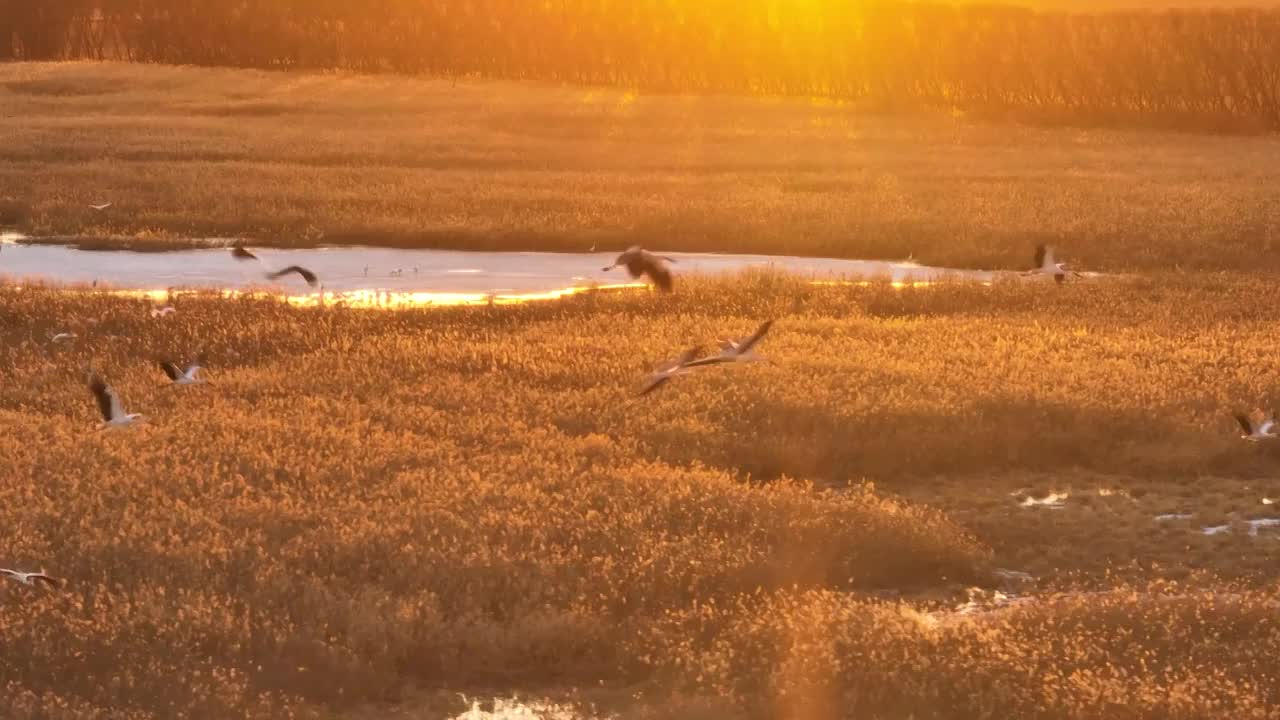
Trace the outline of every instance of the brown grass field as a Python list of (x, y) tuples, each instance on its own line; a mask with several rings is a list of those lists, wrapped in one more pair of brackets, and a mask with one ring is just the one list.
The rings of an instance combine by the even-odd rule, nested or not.
[[(637, 243), (673, 250), (711, 250), (897, 259), (912, 254), (924, 264), (988, 268), (1022, 268), (1035, 241), (1055, 241), (1072, 261), (1090, 269), (1109, 270), (1280, 270), (1280, 213), (1272, 192), (1280, 181), (1280, 141), (1271, 136), (1230, 136), (983, 124), (960, 117), (869, 115), (827, 100), (640, 95), (616, 90), (422, 78), (69, 63), (0, 65), (0, 224), (39, 235), (116, 236), (112, 244), (171, 245), (191, 236), (246, 236), (268, 245), (344, 242), (485, 249), (605, 249)], [(86, 207), (107, 200), (116, 204), (104, 214)]]
[[(1280, 528), (1248, 524), (1280, 515), (1280, 444), (1241, 442), (1231, 411), (1280, 407), (1274, 350), (1280, 291), (1266, 271), (1280, 270), (1278, 138), (983, 124), (964, 117), (870, 115), (824, 100), (643, 95), (614, 90), (481, 81), (70, 63), (0, 66), (0, 227), (117, 247), (172, 248), (212, 235), (282, 246), (335, 242), (484, 249), (652, 248), (891, 258), (955, 267), (1021, 268), (1036, 241), (1052, 241), (1079, 267), (1121, 273), (1089, 282), (817, 286), (767, 272), (720, 279), (682, 278), (678, 293), (590, 292), (553, 302), (395, 311), (295, 307), (274, 298), (176, 296), (177, 315), (152, 319), (147, 301), (88, 290), (0, 287), (0, 567), (43, 568), (66, 582), (57, 593), (0, 582), (0, 683), (8, 719), (293, 718), (375, 720), (452, 718), (470, 697), (542, 697), (622, 720), (1273, 718), (1279, 705)], [(770, 362), (690, 374), (644, 400), (635, 396), (649, 368), (689, 346), (747, 333), (766, 317), (778, 320), (762, 349)], [(84, 373), (92, 363), (147, 424), (100, 433)], [(170, 387), (155, 360), (207, 356), (208, 384)], [(75, 331), (74, 343), (52, 344), (53, 331)], [(1062, 508), (1023, 505), (1054, 494)]]
[[(0, 678), (13, 718), (443, 718), (464, 708), (454, 693), (547, 695), (637, 718), (1269, 718), (1280, 704), (1277, 676), (1280, 531), (1249, 533), (1244, 521), (1278, 514), (1280, 445), (1241, 443), (1228, 411), (1277, 403), (1273, 349), (1280, 294), (1273, 282), (1243, 275), (1169, 274), (1066, 285), (813, 286), (769, 273), (686, 282), (674, 297), (634, 291), (515, 306), (396, 311), (295, 308), (275, 300), (177, 297), (178, 314), (153, 320), (146, 302), (100, 293), (0, 288), (0, 523), (6, 530), (0, 564), (45, 569), (67, 581), (58, 593), (0, 584)], [(747, 332), (766, 316), (778, 321), (762, 349), (770, 362), (682, 377), (646, 402), (634, 396), (649, 366), (695, 343)], [(92, 361), (148, 425), (99, 433), (83, 370)], [(207, 354), (208, 385), (169, 387), (150, 358)], [(1023, 599), (1006, 608), (957, 616), (951, 607), (1001, 590)], [(1019, 507), (1021, 499), (1068, 492), (1062, 510)], [(51, 330), (77, 331), (75, 344), (52, 346)], [(1192, 520), (1156, 522), (1160, 513), (1196, 513)], [(1009, 581), (999, 570), (1029, 572), (1031, 581)], [(1233, 530), (1208, 537), (1199, 528), (1221, 523)]]

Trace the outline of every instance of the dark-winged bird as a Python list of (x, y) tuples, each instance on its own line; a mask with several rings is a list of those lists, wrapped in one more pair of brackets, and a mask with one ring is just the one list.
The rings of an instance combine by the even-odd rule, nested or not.
[(122, 427), (131, 425), (143, 417), (139, 414), (126, 412), (117, 394), (97, 374), (90, 377), (89, 387), (96, 400), (100, 413), (103, 418), (103, 427)]
[(287, 275), (296, 273), (311, 286), (315, 287), (318, 281), (317, 276), (307, 269), (297, 265), (293, 265), (272, 273), (267, 273), (267, 278), (273, 280), (280, 278)]
[(42, 585), (51, 589), (57, 589), (59, 584), (57, 580), (43, 572), (23, 572), (0, 568), (0, 576), (7, 577), (15, 581), (28, 586)]
[(619, 256), (613, 265), (603, 268), (604, 272), (623, 265), (632, 277), (637, 279), (646, 276), (663, 292), (673, 292), (673, 276), (666, 264), (676, 262), (673, 258), (653, 254), (638, 246), (633, 246)]
[(1053, 276), (1057, 283), (1063, 283), (1068, 273), (1080, 278), (1080, 273), (1070, 269), (1065, 264), (1056, 262), (1054, 246), (1043, 244), (1037, 246), (1032, 269), (1021, 274), (1026, 275), (1033, 275), (1040, 274)]
[(1264, 416), (1261, 411), (1255, 411), (1252, 417), (1241, 412), (1234, 413), (1234, 417), (1242, 429), (1242, 438), (1251, 441), (1258, 441), (1266, 439), (1273, 439), (1277, 437), (1273, 431), (1276, 424), (1276, 416), (1274, 412), (1269, 416)]
[(186, 385), (197, 384), (202, 382), (197, 376), (198, 372), (203, 368), (201, 358), (198, 358), (182, 369), (176, 364), (170, 361), (161, 361), (159, 364), (161, 368), (169, 378), (174, 385)]
[(758, 361), (763, 359), (755, 353), (754, 349), (770, 330), (774, 321), (768, 320), (761, 324), (751, 336), (737, 340), (727, 340), (721, 341), (721, 353), (688, 363), (685, 367), (692, 368), (728, 363)]
[(677, 358), (666, 362), (659, 366), (649, 377), (639, 395), (644, 396), (650, 394), (664, 385), (677, 375), (685, 373), (690, 364), (694, 361), (700, 351), (698, 347), (688, 349)]

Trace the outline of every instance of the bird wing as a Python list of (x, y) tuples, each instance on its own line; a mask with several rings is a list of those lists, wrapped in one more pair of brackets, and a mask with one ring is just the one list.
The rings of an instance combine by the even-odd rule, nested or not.
[(19, 574), (12, 570), (8, 569), (0, 569), (0, 575), (11, 577), (15, 577)]
[(673, 291), (673, 277), (671, 271), (659, 263), (655, 263), (649, 265), (646, 269), (648, 275), (655, 285), (663, 292), (669, 293)]
[(688, 366), (697, 356), (701, 351), (701, 347), (694, 347), (685, 351), (675, 358), (663, 362), (654, 368), (654, 375), (669, 374), (678, 369)]
[(317, 276), (307, 269), (297, 265), (293, 265), (282, 269), (276, 272), (267, 274), (269, 279), (277, 279), (291, 273), (295, 273), (302, 277), (307, 283), (314, 286), (317, 281)]
[(36, 573), (29, 576), (29, 580), (36, 583), (42, 583), (51, 588), (57, 589), (60, 586), (57, 580), (43, 573)]
[(690, 365), (701, 351), (701, 347), (697, 346), (685, 350), (677, 359), (676, 364), (677, 367), (682, 367)]
[(162, 361), (158, 364), (168, 377), (173, 381), (177, 381), (182, 375), (178, 368), (174, 363), (167, 361)]
[(1056, 269), (1055, 252), (1054, 246), (1049, 244), (1039, 245), (1037, 251), (1037, 258), (1040, 268), (1051, 268)]
[(110, 400), (110, 407), (112, 415), (112, 418), (121, 418), (127, 415), (118, 395), (114, 390), (108, 388), (107, 393)]
[(113, 413), (118, 405), (118, 401), (113, 393), (103, 380), (94, 376), (90, 383), (90, 389), (96, 399), (101, 414), (104, 420), (109, 422), (113, 417)]
[(1233, 416), (1236, 420), (1246, 435), (1252, 435), (1254, 431), (1252, 423), (1250, 419), (1245, 414), (1237, 412)]
[(668, 382), (669, 382), (672, 376), (669, 374), (659, 374), (650, 378), (643, 389), (640, 391), (639, 396), (645, 396), (653, 392)]
[(760, 325), (753, 335), (740, 341), (735, 351), (739, 354), (744, 354), (752, 350), (754, 346), (760, 342), (770, 330), (774, 321), (771, 318)]
[(723, 355), (717, 355), (701, 359), (685, 364), (684, 367), (692, 369), (692, 368), (705, 367), (720, 364), (728, 363), (733, 361), (731, 356)]
[(626, 265), (643, 251), (639, 246), (632, 246), (616, 257), (614, 265), (604, 269), (609, 270), (621, 266)]
[(203, 368), (202, 364), (202, 360), (197, 358), (197, 359), (188, 364), (183, 373), (183, 377), (194, 380), (197, 373)]

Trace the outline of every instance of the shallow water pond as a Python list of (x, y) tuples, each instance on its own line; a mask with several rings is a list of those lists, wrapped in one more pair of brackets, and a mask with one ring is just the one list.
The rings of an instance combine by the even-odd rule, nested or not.
[[(255, 249), (258, 260), (236, 260), (226, 247), (175, 250), (167, 252), (88, 251), (67, 245), (25, 243), (22, 237), (11, 234), (0, 238), (0, 278), (21, 282), (98, 286), (129, 290), (212, 289), (239, 291), (262, 288), (300, 297), (324, 295), (327, 300), (376, 305), (450, 304), (555, 297), (590, 287), (637, 284), (621, 269), (605, 272), (602, 268), (613, 263), (616, 253), (487, 252), (361, 247), (326, 247), (306, 249)], [(882, 280), (903, 284), (926, 283), (945, 279), (990, 282), (995, 273), (927, 267), (908, 262), (867, 261), (760, 255), (670, 253), (677, 278), (681, 275), (716, 275), (764, 267), (796, 274), (815, 280)], [(320, 289), (311, 289), (296, 275), (269, 281), (267, 272), (294, 265), (303, 266), (318, 275)]]

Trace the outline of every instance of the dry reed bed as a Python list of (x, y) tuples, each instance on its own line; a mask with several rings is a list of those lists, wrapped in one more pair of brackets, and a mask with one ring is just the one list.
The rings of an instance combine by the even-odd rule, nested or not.
[[(1264, 475), (1276, 455), (1236, 444), (1219, 405), (1268, 397), (1274, 289), (1264, 279), (1193, 277), (1069, 286), (810, 287), (787, 277), (757, 273), (726, 281), (688, 281), (677, 295), (588, 295), (550, 304), (395, 312), (294, 309), (273, 301), (179, 298), (177, 315), (153, 320), (139, 300), (41, 289), (0, 289), (1, 518), (8, 541), (0, 564), (43, 567), (70, 580), (65, 592), (50, 596), (4, 587), (0, 630), (13, 650), (0, 659), (0, 684), (19, 694), (17, 716), (81, 717), (340, 715), (361, 702), (397, 702), (418, 688), (616, 686), (643, 680), (654, 691), (732, 697), (738, 710), (801, 718), (809, 702), (869, 717), (1057, 717), (1093, 717), (1105, 701), (1134, 717), (1210, 717), (1221, 706), (1247, 714), (1274, 701), (1264, 654), (1275, 652), (1274, 589), (1247, 590), (1229, 608), (1214, 605), (1211, 578), (1173, 602), (1148, 588), (1011, 612), (1007, 620), (939, 628), (910, 612), (865, 600), (865, 590), (941, 591), (989, 579), (992, 538), (975, 537), (937, 510), (875, 491), (862, 480), (946, 511), (964, 498), (959, 481), (1105, 467), (1115, 482), (1188, 492), (1201, 470), (1243, 483)], [(649, 403), (632, 396), (647, 366), (694, 342), (750, 330), (761, 317), (780, 318), (762, 366), (682, 378)], [(92, 359), (150, 427), (98, 434), (82, 368)], [(168, 388), (150, 358), (200, 351), (209, 356), (210, 385)], [(1173, 563), (1189, 541), (1178, 535), (1152, 549)], [(55, 348), (44, 338), (51, 329), (79, 332), (75, 346)], [(1140, 677), (1130, 666), (1138, 650), (1156, 671)], [(1232, 576), (1240, 560), (1221, 554), (1214, 570)]]
[[(675, 250), (737, 251), (896, 259), (911, 255), (931, 265), (1018, 269), (1028, 263), (1036, 240), (1062, 244), (1064, 258), (1093, 269), (1276, 269), (1277, 211), (1271, 192), (1280, 163), (1280, 141), (1270, 137), (1233, 137), (992, 125), (939, 116), (885, 117), (818, 100), (640, 95), (615, 90), (344, 74), (279, 73), (116, 64), (66, 63), (0, 65), (0, 136), (0, 223), (36, 234), (121, 236), (136, 244), (174, 243), (184, 237), (248, 235), (260, 243), (287, 245), (321, 241), (477, 249), (618, 249), (634, 242)], [(105, 214), (87, 205), (114, 201)]]
[(739, 700), (754, 717), (805, 718), (1130, 718), (1270, 718), (1280, 700), (1273, 657), (1280, 645), (1276, 592), (1225, 595), (1164, 585), (1083, 596), (1071, 596), (945, 624), (904, 607), (862, 601), (834, 592), (785, 593), (744, 597), (727, 606), (707, 606), (674, 612), (653, 631), (652, 658), (676, 682), (696, 678), (696, 687)]
[[(780, 12), (774, 0), (690, 3), (685, 0), (650, 0), (641, 4), (581, 3), (576, 0), (470, 0), (464, 13), (446, 3), (388, 1), (374, 6), (317, 6), (295, 0), (261, 0), (251, 7), (231, 9), (217, 5), (174, 6), (162, 0), (46, 0), (38, 11), (22, 5), (0, 7), (0, 60), (129, 59), (142, 62), (269, 68), (318, 68), (482, 76), (685, 92), (838, 97), (868, 108), (930, 108), (1043, 121), (1230, 130), (1278, 130), (1274, 79), (1263, 69), (1277, 48), (1273, 42), (1280, 15), (1256, 0), (1231, 0), (1231, 8), (1180, 10), (1178, 0), (1170, 0), (1161, 13), (1132, 11), (1142, 0), (1105, 3), (1074, 3), (1069, 14), (1049, 11), (1062, 0), (1034, 3), (1037, 12), (1004, 4), (885, 1), (849, 3), (797, 2)], [(34, 84), (30, 92), (58, 93), (63, 86)]]

